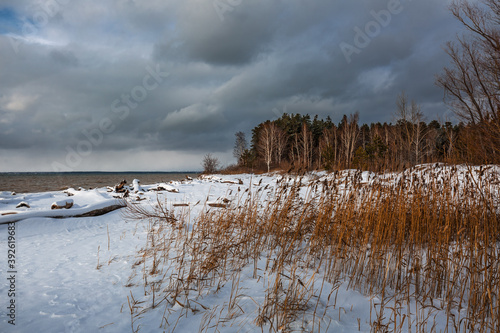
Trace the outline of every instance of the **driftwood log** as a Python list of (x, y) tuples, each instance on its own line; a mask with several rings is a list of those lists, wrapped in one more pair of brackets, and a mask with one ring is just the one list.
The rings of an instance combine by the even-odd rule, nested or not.
[(51, 205), (51, 208), (52, 210), (57, 209), (68, 209), (72, 207), (73, 205), (73, 200), (69, 199), (68, 200), (55, 202)]
[[(127, 206), (125, 202), (117, 204), (91, 210), (84, 213), (77, 213), (73, 215), (72, 214), (52, 215), (44, 216), (42, 215), (34, 217), (52, 218), (59, 219), (70, 218), (74, 218), (93, 217), (103, 215), (115, 210), (123, 208)], [(33, 217), (34, 216), (25, 216), (22, 214), (18, 214), (15, 212), (9, 212), (1, 214), (2, 216), (11, 215), (19, 215), (19, 218), (11, 220), (4, 222), (0, 221), (0, 225), (2, 224), (15, 223), (25, 219)]]
[(16, 207), (17, 208), (30, 208), (30, 205), (27, 203), (23, 201), (19, 203)]
[(155, 188), (152, 188), (148, 190), (151, 191), (156, 191), (158, 192), (165, 191), (173, 193), (179, 193), (179, 191), (178, 189), (169, 187), (170, 188), (165, 188), (164, 186), (160, 186), (160, 185)]
[[(105, 207), (100, 209), (96, 209), (89, 212), (72, 216), (71, 217), (79, 218), (84, 217), (93, 217), (103, 215), (115, 210), (120, 209), (126, 207), (126, 205), (113, 205), (111, 206)], [(57, 218), (67, 218), (65, 217), (54, 217)]]
[(238, 180), (237, 181), (231, 180), (222, 180), (221, 183), (234, 184), (243, 185), (243, 181), (242, 180), (238, 178)]
[(127, 190), (123, 187), (125, 186), (127, 182), (126, 180), (122, 180), (119, 184), (115, 185), (114, 191), (118, 193), (121, 193), (126, 191)]

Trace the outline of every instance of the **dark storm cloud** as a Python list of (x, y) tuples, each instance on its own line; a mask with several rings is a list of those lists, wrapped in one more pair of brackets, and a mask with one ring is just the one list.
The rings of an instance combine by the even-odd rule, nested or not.
[[(441, 101), (442, 93), (434, 84), (434, 77), (448, 61), (441, 46), (460, 30), (447, 10), (448, 1), (372, 0), (342, 1), (321, 0), (306, 2), (300, 0), (280, 1), (262, 1), (192, 0), (180, 2), (151, 1), (70, 2), (66, 0), (18, 1), (8, 0), (0, 5), (0, 155), (0, 170), (16, 170), (25, 166), (30, 150), (42, 170), (52, 170), (54, 161), (73, 170), (113, 168), (149, 170), (168, 167), (198, 169), (202, 154), (216, 151), (225, 162), (229, 162), (235, 131), (244, 130), (250, 138), (250, 129), (264, 120), (277, 118), (282, 112), (316, 114), (339, 121), (344, 113), (360, 112), (361, 121), (392, 121), (396, 97), (403, 89), (420, 104), (428, 118), (445, 117), (446, 110)], [(106, 160), (106, 155), (117, 158), (115, 164)], [(141, 159), (127, 158), (140, 152)], [(341, 45), (354, 47), (347, 53)], [(359, 37), (360, 30), (370, 38)]]

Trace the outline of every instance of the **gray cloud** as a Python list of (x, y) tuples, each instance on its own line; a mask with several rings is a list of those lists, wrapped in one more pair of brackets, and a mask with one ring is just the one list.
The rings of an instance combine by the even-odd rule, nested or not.
[(76, 67), (78, 64), (78, 60), (74, 53), (70, 51), (62, 50), (51, 50), (49, 54), (51, 59), (55, 62), (61, 64), (61, 65), (72, 66)]
[[(461, 30), (447, 10), (447, 1), (424, 0), (416, 1), (401, 0), (398, 11), (370, 37), (370, 41), (347, 59), (340, 45), (346, 43), (355, 46), (356, 27), (363, 30), (377, 20), (372, 14), (387, 10), (396, 0), (366, 0), (337, 2), (320, 0), (308, 3), (298, 0), (282, 1), (244, 0), (237, 2), (220, 1), (228, 6), (222, 14), (214, 7), (215, 1), (193, 0), (174, 2), (155, 0), (140, 2), (116, 0), (104, 3), (96, 0), (77, 2), (58, 1), (59, 6), (43, 7), (49, 2), (32, 0), (10, 1), (0, 3), (0, 13), (9, 13), (9, 25), (1, 25), (0, 39), (0, 171), (27, 170), (36, 165), (42, 170), (52, 170), (54, 161), (74, 170), (135, 169), (150, 170), (183, 168), (198, 169), (201, 158), (206, 152), (216, 152), (227, 163), (231, 162), (231, 151), (235, 131), (244, 130), (250, 138), (250, 130), (261, 121), (275, 118), (283, 111), (316, 114), (339, 121), (344, 113), (359, 111), (363, 122), (392, 121), (396, 97), (403, 89), (421, 105), (428, 119), (446, 116), (446, 109), (442, 103), (442, 93), (434, 84), (434, 76), (449, 62), (441, 46)], [(140, 152), (142, 163), (126, 158), (111, 163), (105, 156), (128, 156)], [(79, 150), (84, 155), (79, 163), (67, 165), (68, 152)], [(158, 66), (168, 75), (157, 81), (150, 71)], [(25, 23), (34, 22), (36, 31), (22, 30)], [(159, 156), (169, 156), (169, 162), (159, 160)], [(172, 160), (176, 158), (185, 158), (184, 163)], [(32, 158), (31, 166), (23, 166)]]

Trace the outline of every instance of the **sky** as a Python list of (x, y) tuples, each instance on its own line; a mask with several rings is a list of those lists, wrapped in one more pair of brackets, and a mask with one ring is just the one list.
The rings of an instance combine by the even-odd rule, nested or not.
[(449, 120), (453, 115), (443, 103), (443, 91), (435, 85), (435, 77), (450, 62), (442, 47), (463, 31), (449, 11), (449, 0), (174, 0), (0, 0), (0, 172), (25, 171), (177, 171), (200, 170), (203, 156), (209, 152), (219, 158), (223, 165), (234, 163), (232, 155), (236, 132), (243, 131), (250, 141), (252, 128), (266, 120), (278, 119), (283, 112), (316, 115), (339, 122), (344, 114), (359, 112), (361, 123), (394, 121), (397, 96), (403, 91), (420, 105), (427, 120)]

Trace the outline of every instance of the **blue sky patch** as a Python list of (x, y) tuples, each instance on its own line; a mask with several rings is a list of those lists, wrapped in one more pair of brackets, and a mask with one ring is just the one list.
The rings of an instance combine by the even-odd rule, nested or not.
[(19, 18), (15, 11), (9, 8), (0, 8), (0, 34), (16, 33), (14, 34), (20, 33), (22, 26), (23, 22)]

